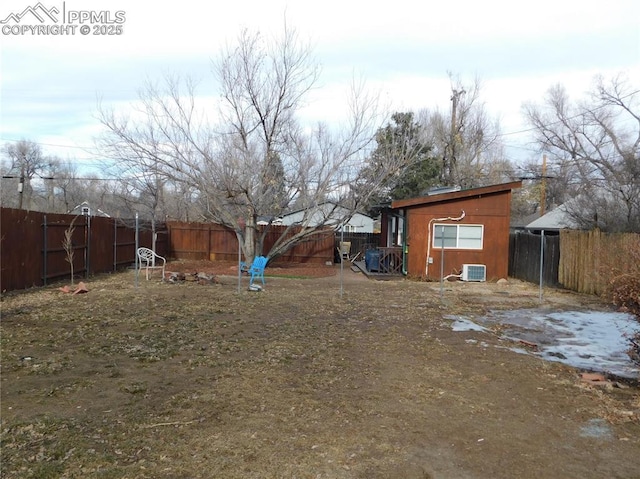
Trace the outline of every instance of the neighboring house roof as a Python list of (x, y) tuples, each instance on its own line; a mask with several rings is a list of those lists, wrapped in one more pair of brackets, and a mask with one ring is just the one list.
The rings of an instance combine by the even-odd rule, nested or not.
[(333, 225), (339, 225), (344, 218), (348, 216), (348, 220), (345, 224), (358, 228), (372, 227), (374, 219), (367, 215), (358, 212), (351, 214), (350, 210), (332, 202), (325, 202), (314, 207), (298, 210), (282, 216), (281, 218), (282, 224), (288, 225), (303, 222), (310, 226), (316, 226), (320, 224)]
[[(613, 222), (617, 221), (616, 211), (620, 210), (621, 200), (618, 192), (600, 187), (589, 187), (589, 188), (537, 219), (527, 224), (525, 228), (531, 230), (547, 230), (578, 229), (582, 228), (575, 218), (576, 213), (585, 218), (589, 217), (600, 218), (593, 226), (606, 227), (608, 222)], [(624, 222), (624, 213), (620, 219)], [(630, 188), (623, 185), (622, 188)]]
[(393, 209), (419, 206), (427, 204), (460, 199), (508, 191), (522, 186), (522, 180), (512, 182), (462, 190), (453, 190), (455, 191), (445, 190), (443, 192), (420, 197), (393, 201), (391, 205)]
[(511, 216), (510, 227), (516, 229), (522, 229), (526, 228), (528, 224), (537, 219), (541, 217), (538, 211), (537, 212), (522, 216), (521, 215)]
[(273, 225), (282, 225), (282, 218), (279, 218), (271, 216), (259, 216), (257, 219), (257, 225), (265, 226), (270, 224)]
[(570, 216), (567, 210), (567, 204), (564, 203), (525, 226), (526, 229), (535, 230), (549, 230), (572, 229), (578, 228), (575, 222)]

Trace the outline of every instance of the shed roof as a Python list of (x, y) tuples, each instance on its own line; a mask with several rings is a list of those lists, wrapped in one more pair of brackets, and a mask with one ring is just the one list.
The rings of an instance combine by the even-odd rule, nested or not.
[(460, 199), (463, 199), (475, 196), (479, 196), (507, 191), (522, 187), (522, 180), (505, 183), (456, 191), (446, 191), (442, 193), (407, 199), (393, 201), (391, 206), (393, 209), (411, 207)]

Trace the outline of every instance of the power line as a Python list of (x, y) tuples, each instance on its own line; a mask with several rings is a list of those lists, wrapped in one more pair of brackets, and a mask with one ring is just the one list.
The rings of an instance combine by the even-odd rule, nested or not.
[[(47, 180), (66, 181), (131, 181), (135, 180), (139, 181), (139, 178), (127, 178), (117, 177), (109, 178), (87, 177), (83, 176), (73, 177), (58, 177), (42, 176), (38, 175), (37, 179)], [(22, 176), (10, 175), (4, 175), (0, 178), (5, 179), (20, 179)]]
[[(81, 149), (86, 151), (91, 148), (89, 147), (82, 146), (64, 145), (48, 143), (27, 140), (38, 145), (43, 146), (58, 147), (62, 148), (77, 149)], [(21, 140), (9, 138), (0, 137), (0, 140), (5, 141), (11, 142), (15, 142), (24, 141), (22, 140)]]

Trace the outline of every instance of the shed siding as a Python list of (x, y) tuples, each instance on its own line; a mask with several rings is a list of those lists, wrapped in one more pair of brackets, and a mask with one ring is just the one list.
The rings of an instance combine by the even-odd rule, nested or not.
[(440, 278), (441, 264), (441, 248), (431, 248), (430, 255), (433, 259), (433, 263), (427, 265), (428, 235), (429, 222), (434, 219), (445, 217), (459, 217), (464, 209), (465, 217), (460, 221), (441, 221), (446, 224), (484, 224), (483, 250), (444, 249), (444, 275), (462, 273), (462, 264), (486, 264), (487, 280), (489, 281), (507, 277), (508, 270), (509, 231), (511, 190), (441, 202), (407, 207), (408, 225), (407, 243), (408, 247), (407, 271), (409, 276), (418, 278), (436, 280)]

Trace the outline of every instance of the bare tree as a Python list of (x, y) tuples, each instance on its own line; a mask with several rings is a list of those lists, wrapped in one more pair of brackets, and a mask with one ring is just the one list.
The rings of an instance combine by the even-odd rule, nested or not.
[[(376, 98), (366, 95), (360, 85), (354, 84), (349, 103), (349, 121), (335, 132), (322, 123), (313, 128), (304, 127), (297, 121), (297, 115), (307, 94), (318, 79), (319, 69), (312, 57), (310, 48), (298, 38), (296, 32), (285, 26), (283, 35), (273, 41), (258, 34), (242, 31), (235, 45), (227, 47), (214, 63), (213, 69), (221, 88), (219, 123), (214, 127), (198, 103), (194, 82), (168, 77), (162, 90), (149, 83), (142, 93), (136, 120), (119, 116), (114, 112), (100, 107), (99, 118), (107, 130), (99, 145), (108, 156), (118, 159), (131, 175), (157, 175), (173, 184), (192, 189), (203, 207), (206, 218), (235, 230), (247, 261), (262, 253), (263, 241), (268, 228), (258, 226), (259, 218), (269, 222), (296, 205), (306, 211), (297, 232), (285, 231), (267, 254), (269, 258), (282, 254), (294, 245), (319, 233), (325, 225), (312, 223), (312, 219), (326, 199), (355, 208), (350, 186), (355, 181), (376, 129)], [(333, 216), (326, 223), (346, 220)]]
[(64, 232), (64, 237), (62, 242), (62, 246), (65, 252), (65, 261), (69, 263), (70, 269), (71, 285), (75, 284), (74, 283), (74, 264), (75, 246), (73, 240), (73, 236), (75, 229), (75, 222), (78, 217), (79, 216), (75, 216), (71, 222), (69, 226)]
[(505, 168), (502, 144), (500, 140), (500, 128), (498, 120), (489, 117), (481, 100), (481, 82), (478, 77), (470, 84), (466, 85), (450, 73), (451, 89), (451, 109), (449, 113), (424, 111), (419, 115), (420, 123), (424, 125), (429, 142), (433, 145), (433, 155), (441, 158), (442, 164), (440, 184), (444, 185), (459, 186), (465, 188), (479, 186), (508, 179), (509, 173), (502, 173)]
[(576, 195), (565, 204), (568, 212), (579, 227), (586, 229), (599, 228), (606, 231), (640, 231), (640, 104), (640, 90), (632, 87), (624, 77), (618, 76), (607, 82), (601, 77), (596, 78), (593, 89), (587, 98), (579, 102), (571, 102), (564, 88), (559, 85), (550, 88), (542, 105), (527, 104), (523, 107), (525, 116), (535, 130), (535, 138), (541, 149), (549, 155), (550, 162), (557, 170), (570, 177), (560, 188), (573, 189)]
[(95, 200), (100, 195), (100, 190), (105, 188), (102, 182), (89, 179), (78, 174), (77, 167), (70, 162), (59, 163), (57, 168), (54, 172), (54, 180), (52, 180), (53, 185), (56, 192), (56, 200), (61, 212), (68, 213), (72, 212), (74, 208), (84, 202), (88, 202), (95, 208), (100, 207)]
[(38, 181), (31, 182), (31, 206), (41, 211), (56, 213), (63, 213), (68, 211), (67, 201), (70, 187), (77, 176), (76, 169), (69, 161), (64, 161), (57, 157), (48, 155), (43, 157), (44, 160), (37, 176)]
[(3, 201), (3, 204), (14, 205), (21, 210), (26, 203), (27, 209), (31, 209), (31, 204), (33, 193), (32, 179), (37, 176), (47, 167), (48, 160), (43, 154), (39, 145), (29, 140), (21, 140), (13, 143), (6, 143), (3, 148), (4, 152), (5, 160), (2, 167), (4, 179), (18, 180), (12, 182), (15, 184), (17, 193), (17, 201), (13, 202), (3, 196), (3, 200), (7, 200), (7, 204)]
[(166, 188), (164, 198), (165, 209), (166, 215), (165, 219), (170, 219), (189, 222), (203, 219), (201, 213), (203, 210), (199, 204), (199, 196), (198, 191), (193, 189), (187, 184), (179, 182), (167, 182), (165, 186)]

